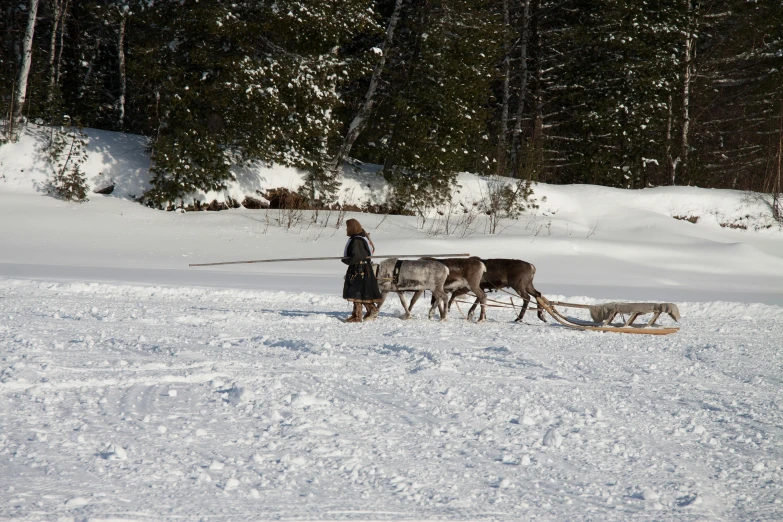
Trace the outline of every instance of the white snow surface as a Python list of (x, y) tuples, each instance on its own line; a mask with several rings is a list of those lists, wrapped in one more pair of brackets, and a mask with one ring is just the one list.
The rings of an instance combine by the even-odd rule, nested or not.
[(541, 323), (513, 324), (513, 311), (492, 309), (490, 322), (480, 325), (453, 318), (443, 323), (419, 317), (404, 323), (396, 318), (400, 305), (387, 306), (377, 321), (360, 325), (341, 324), (347, 305), (337, 296), (290, 292), (6, 280), (0, 282), (0, 393), (4, 399), (0, 408), (0, 517), (44, 520), (153, 519), (373, 519), (630, 520), (642, 516), (663, 520), (780, 520), (783, 515), (783, 414), (780, 342), (783, 332), (781, 308), (764, 304), (681, 303), (683, 330), (667, 337), (579, 332)]
[[(537, 265), (536, 283), (542, 292), (612, 299), (675, 301), (732, 301), (783, 304), (783, 236), (763, 203), (741, 192), (690, 187), (665, 187), (635, 191), (585, 185), (560, 186), (536, 184), (534, 197), (540, 208), (526, 212), (518, 221), (502, 221), (497, 235), (487, 235), (486, 217), (474, 210), (487, 193), (487, 179), (462, 173), (452, 205), (424, 223), (412, 217), (353, 214), (373, 236), (379, 255), (456, 253), (524, 259)], [(337, 262), (294, 263), (188, 268), (187, 263), (297, 257), (335, 256), (341, 254), (345, 241), (344, 230), (335, 228), (337, 212), (320, 212), (314, 225), (312, 213), (305, 212), (292, 227), (285, 226), (292, 218), (286, 211), (237, 209), (219, 212), (167, 213), (150, 210), (130, 200), (148, 188), (149, 164), (143, 137), (86, 128), (89, 155), (83, 169), (93, 188), (112, 180), (117, 184), (112, 196), (91, 195), (89, 203), (78, 205), (41, 196), (49, 168), (40, 150), (47, 128), (31, 126), (19, 143), (0, 146), (0, 222), (13, 224), (0, 228), (0, 276), (84, 281), (125, 282), (283, 290), (306, 290), (330, 294), (339, 293), (344, 266)], [(304, 173), (290, 168), (257, 165), (232, 168), (238, 179), (222, 194), (193, 194), (202, 201), (240, 199), (266, 188), (301, 186)], [(388, 189), (376, 166), (346, 167), (341, 199), (355, 204), (382, 200)], [(476, 218), (470, 226), (457, 226), (465, 211)], [(699, 218), (695, 224), (672, 216)]]
[[(536, 287), (549, 298), (589, 304), (609, 299), (673, 301), (682, 311), (681, 331), (662, 337), (573, 331), (528, 315), (523, 324), (513, 323), (514, 310), (490, 307), (485, 324), (468, 323), (453, 308), (446, 323), (426, 319), (427, 306), (419, 304), (411, 321), (399, 321), (401, 307), (391, 295), (377, 321), (356, 325), (341, 323), (350, 308), (340, 297), (344, 265), (336, 261), (193, 268), (188, 263), (291, 257), (340, 256), (346, 238), (335, 213), (305, 213), (289, 228), (285, 211), (161, 212), (130, 202), (147, 184), (149, 164), (141, 137), (91, 130), (86, 173), (95, 187), (109, 177), (118, 184), (111, 197), (92, 194), (87, 204), (65, 203), (40, 194), (47, 172), (29, 132), (20, 144), (0, 147), (0, 503), (0, 518), (31, 520), (493, 519), (502, 520), (783, 520), (783, 355), (783, 235), (768, 221), (763, 204), (739, 192), (681, 187), (628, 191), (591, 186), (535, 186), (539, 208), (501, 226), (501, 234), (485, 235), (483, 216), (477, 216), (473, 228), (444, 231), (446, 216), (456, 219), (486, 192), (487, 180), (464, 173), (451, 211), (423, 223), (414, 217), (353, 214), (371, 234), (380, 254), (470, 253), (484, 257), (520, 257), (537, 265)], [(250, 167), (230, 190), (232, 198), (262, 188), (299, 185), (302, 173), (277, 167)], [(387, 189), (369, 166), (350, 172), (347, 194), (356, 202), (379, 197)], [(695, 224), (672, 218), (699, 216)]]

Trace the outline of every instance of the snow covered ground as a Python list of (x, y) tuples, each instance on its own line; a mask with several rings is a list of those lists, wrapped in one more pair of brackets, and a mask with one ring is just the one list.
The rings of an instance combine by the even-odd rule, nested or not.
[(310, 293), (227, 290), (86, 283), (54, 283), (8, 280), (0, 282), (0, 344), (2, 348), (0, 438), (0, 517), (56, 520), (65, 515), (77, 519), (379, 519), (628, 520), (643, 517), (658, 520), (780, 520), (783, 515), (783, 414), (780, 341), (783, 336), (783, 314), (778, 306), (723, 303), (682, 303), (683, 331), (667, 337), (585, 333), (541, 323), (512, 324), (513, 312), (493, 310), (491, 322), (479, 326), (453, 318), (443, 324), (421, 318), (404, 323), (395, 318), (400, 306), (390, 307), (373, 323), (346, 325), (338, 321), (347, 311), (341, 298)]
[[(470, 253), (487, 257), (516, 257), (537, 265), (536, 285), (544, 292), (608, 299), (760, 302), (783, 305), (783, 235), (763, 203), (739, 191), (676, 187), (629, 191), (593, 186), (535, 186), (537, 210), (525, 213), (520, 220), (500, 223), (498, 235), (487, 235), (486, 217), (474, 211), (487, 193), (487, 179), (463, 173), (451, 207), (423, 223), (414, 217), (355, 215), (372, 234), (380, 254)], [(295, 217), (283, 211), (234, 210), (218, 212), (168, 213), (149, 210), (128, 199), (146, 190), (149, 164), (142, 137), (89, 129), (88, 156), (83, 168), (93, 188), (113, 179), (118, 184), (112, 196), (91, 195), (89, 204), (68, 204), (41, 195), (49, 167), (40, 151), (46, 129), (32, 126), (19, 143), (0, 147), (0, 224), (0, 277), (57, 280), (167, 284), (272, 290), (306, 290), (329, 294), (340, 292), (343, 264), (330, 262), (234, 266), (205, 269), (187, 268), (188, 263), (280, 257), (336, 256), (342, 253), (345, 231), (336, 228), (337, 212), (321, 213), (314, 224), (311, 212)], [(238, 178), (226, 192), (195, 195), (204, 201), (244, 198), (258, 190), (280, 187), (295, 189), (301, 184), (303, 173), (293, 169), (257, 166), (233, 169)], [(347, 169), (341, 199), (350, 202), (378, 201), (386, 191), (383, 179), (373, 173), (372, 165), (359, 170)]]
[[(57, 520), (258, 519), (308, 519), (771, 520), (783, 520), (783, 363), (783, 234), (767, 219), (763, 203), (738, 192), (679, 187), (626, 191), (590, 186), (536, 186), (537, 210), (501, 224), (502, 234), (486, 235), (484, 217), (470, 211), (486, 191), (486, 180), (462, 174), (452, 214), (429, 218), (354, 214), (371, 233), (380, 254), (460, 253), (525, 259), (537, 265), (536, 286), (549, 298), (589, 303), (610, 299), (675, 301), (683, 314), (680, 333), (663, 337), (586, 333), (539, 322), (533, 314), (515, 325), (512, 310), (491, 308), (486, 324), (466, 323), (454, 309), (445, 323), (428, 320), (421, 304), (410, 322), (395, 318), (402, 310), (393, 295), (377, 321), (356, 326), (340, 323), (350, 308), (339, 298), (345, 266), (336, 261), (192, 268), (187, 264), (216, 261), (341, 255), (345, 237), (336, 212), (293, 216), (282, 211), (160, 212), (128, 200), (146, 186), (148, 161), (140, 137), (91, 131), (87, 172), (93, 186), (112, 178), (120, 184), (111, 196), (92, 195), (86, 205), (63, 203), (39, 193), (47, 169), (29, 132), (21, 144), (0, 149), (0, 518)], [(290, 169), (247, 167), (226, 194), (234, 198), (261, 188), (296, 187), (302, 174)], [(384, 194), (384, 184), (367, 169), (350, 173), (346, 198), (358, 202)]]

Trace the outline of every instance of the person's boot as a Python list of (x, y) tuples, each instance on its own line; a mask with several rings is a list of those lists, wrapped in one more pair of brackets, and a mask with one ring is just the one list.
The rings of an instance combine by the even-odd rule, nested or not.
[(353, 305), (354, 306), (352, 315), (344, 321), (347, 323), (362, 322), (363, 319), (362, 314), (362, 304), (360, 303), (354, 302)]
[(363, 321), (371, 321), (378, 317), (379, 311), (377, 306), (373, 303), (365, 303), (364, 308), (368, 311), (364, 316)]

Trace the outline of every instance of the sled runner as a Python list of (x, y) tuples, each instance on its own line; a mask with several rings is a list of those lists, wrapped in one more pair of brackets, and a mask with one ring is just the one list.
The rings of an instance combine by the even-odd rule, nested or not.
[[(541, 295), (537, 300), (538, 305), (558, 322), (566, 327), (583, 330), (622, 333), (656, 335), (665, 335), (678, 332), (680, 327), (663, 327), (653, 326), (659, 314), (666, 311), (667, 305), (674, 306), (673, 311), (677, 307), (669, 303), (611, 303), (594, 306), (554, 301), (550, 301)], [(571, 308), (582, 308), (591, 310), (591, 316), (596, 317), (596, 312), (603, 308), (616, 312), (603, 322), (587, 322), (567, 317), (556, 308), (556, 306)], [(645, 327), (633, 327), (633, 320), (644, 311), (638, 310), (646, 310), (650, 308), (656, 315)], [(621, 309), (626, 309), (631, 316), (625, 324), (621, 326), (612, 325), (610, 321), (618, 313), (623, 313), (622, 310), (617, 311), (618, 306), (611, 307), (618, 304)], [(674, 318), (679, 318), (679, 311), (674, 312), (667, 312)], [(625, 308), (621, 305), (651, 305)], [(655, 307), (663, 310), (656, 312)]]
[[(538, 307), (529, 307), (528, 311), (535, 311), (542, 310), (550, 315), (561, 325), (578, 330), (653, 335), (665, 335), (678, 332), (680, 327), (666, 327), (653, 325), (661, 313), (668, 313), (666, 309), (676, 310), (676, 306), (671, 303), (608, 303), (600, 305), (587, 305), (554, 301), (550, 301), (544, 296), (537, 297)], [(595, 319), (595, 313), (608, 310), (611, 315), (604, 322), (598, 321), (590, 322), (569, 317), (558, 310), (557, 306), (564, 308), (574, 308), (589, 309)], [(519, 307), (513, 302), (513, 298), (506, 302), (487, 298), (487, 307), (494, 308), (511, 308), (516, 312)], [(656, 315), (643, 327), (632, 325), (635, 318), (643, 313), (655, 313)], [(611, 321), (616, 314), (629, 314), (629, 319), (622, 325), (612, 324)], [(454, 300), (459, 312), (467, 321), (471, 315), (464, 315), (458, 304), (472, 304), (471, 302), (462, 300)], [(674, 312), (677, 320), (679, 319), (679, 312)], [(629, 308), (628, 305), (636, 305)], [(513, 296), (510, 292), (504, 292), (509, 294)]]

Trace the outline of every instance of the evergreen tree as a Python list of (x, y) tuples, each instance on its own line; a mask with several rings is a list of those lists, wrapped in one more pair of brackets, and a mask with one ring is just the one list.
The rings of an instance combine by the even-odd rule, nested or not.
[(409, 4), (389, 61), (387, 82), (371, 124), (357, 149), (371, 160), (382, 163), (384, 176), (394, 185), (399, 207), (408, 206), (420, 211), (449, 196), (457, 172), (465, 170), (487, 172), (491, 167), (488, 154), (491, 148), (487, 134), (489, 86), (493, 78), (494, 63), (500, 51), (500, 43), (493, 30), (497, 23), (497, 15), (487, 10), (488, 2), (469, 0), (446, 2), (422, 0)]
[(766, 190), (764, 181), (773, 169), (780, 133), (779, 119), (783, 100), (783, 10), (778, 2), (746, 2), (738, 0), (716, 0), (703, 6), (697, 27), (698, 34), (695, 65), (698, 78), (692, 94), (693, 114), (691, 148), (691, 166), (682, 183), (743, 189)]
[(779, 144), (783, 61), (783, 11), (779, 3), (736, 0), (597, 0), (279, 0), (275, 2), (207, 0), (46, 0), (31, 18), (32, 0), (3, 3), (0, 19), (0, 106), (4, 122), (38, 120), (57, 126), (65, 113), (86, 126), (139, 133), (150, 138), (154, 180), (145, 202), (157, 206), (183, 202), (192, 191), (221, 190), (231, 178), (231, 163), (261, 160), (308, 169), (308, 197), (330, 201), (340, 181), (337, 163), (347, 155), (384, 165), (383, 174), (395, 187), (398, 206), (422, 210), (449, 195), (457, 172), (497, 173), (557, 183), (596, 183), (628, 188), (673, 183), (762, 190), (768, 187)]
[(317, 172), (322, 170), (329, 158), (328, 139), (337, 133), (337, 123), (331, 115), (339, 101), (338, 88), (349, 73), (339, 46), (356, 32), (375, 22), (366, 0), (303, 2), (291, 0), (272, 4), (249, 1), (233, 3), (186, 2), (188, 10), (172, 4), (156, 4), (152, 16), (154, 29), (161, 33), (144, 49), (134, 49), (134, 54), (143, 54), (163, 66), (154, 67), (161, 73), (154, 79), (158, 124), (153, 144), (153, 189), (146, 198), (154, 204), (175, 200), (198, 188), (202, 190), (220, 190), (231, 177), (228, 167), (232, 160), (261, 160), (296, 166)]
[(45, 152), (52, 170), (48, 183), (47, 190), (53, 196), (66, 201), (86, 202), (88, 189), (87, 180), (80, 167), (86, 160), (86, 137), (80, 125), (74, 123), (70, 118), (66, 118), (64, 124), (51, 128), (50, 142), (46, 147)]
[[(552, 71), (544, 86), (549, 106), (554, 106), (553, 115), (547, 126), (553, 130), (546, 139), (557, 160), (557, 179), (564, 182), (588, 182), (623, 187), (644, 187), (653, 177), (651, 171), (665, 164), (663, 141), (668, 110), (667, 104), (668, 94), (676, 79), (676, 44), (678, 33), (676, 2), (657, 1), (653, 6), (624, 0), (579, 3), (579, 19), (568, 18), (568, 25), (552, 43), (557, 55), (544, 57), (546, 69)], [(591, 58), (564, 64), (558, 63), (570, 56)]]

